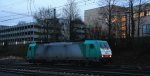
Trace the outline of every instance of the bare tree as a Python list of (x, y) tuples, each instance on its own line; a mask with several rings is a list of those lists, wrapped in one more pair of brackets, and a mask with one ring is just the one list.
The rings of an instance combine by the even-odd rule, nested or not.
[(141, 19), (140, 19), (141, 7), (142, 0), (139, 0), (138, 13), (138, 32), (137, 33), (139, 38), (140, 30), (140, 23)]
[(121, 39), (121, 28), (120, 30), (121, 26), (119, 26), (123, 23), (122, 22), (121, 20), (122, 16), (120, 11), (116, 11), (116, 13), (114, 17), (113, 15), (112, 22), (113, 27), (111, 28), (114, 28), (115, 38), (119, 38), (120, 37)]
[(78, 13), (79, 9), (77, 7), (77, 2), (76, 4), (75, 0), (67, 0), (66, 6), (63, 8), (63, 14), (64, 18), (68, 19), (70, 21), (71, 20), (75, 20), (73, 19), (79, 18), (79, 11)]
[(131, 25), (132, 29), (131, 34), (132, 40), (134, 38), (135, 34), (135, 27), (134, 14), (134, 1), (136, 0), (129, 0), (129, 7), (130, 13)]
[[(100, 14), (103, 14), (104, 18), (105, 19), (106, 23), (108, 25), (108, 37), (110, 39), (111, 38), (111, 30), (112, 30), (112, 11), (113, 11), (113, 7), (114, 7), (116, 0), (101, 0), (99, 1), (100, 3), (102, 2), (102, 3), (105, 2), (106, 6), (105, 9), (106, 9), (103, 13), (100, 13)], [(102, 1), (103, 1), (103, 2)]]
[(46, 19), (50, 19), (54, 18), (54, 9), (50, 8), (41, 8), (38, 10), (40, 11), (34, 14), (34, 18), (39, 22)]
[[(43, 33), (41, 34), (46, 36), (44, 41), (50, 41), (48, 40), (54, 41), (58, 40), (58, 33), (60, 33), (60, 30), (57, 30), (60, 28), (56, 18), (56, 9), (50, 8), (42, 8), (38, 11), (40, 12), (35, 13), (34, 16), (34, 17), (38, 23), (38, 24), (42, 25), (41, 28), (45, 30), (44, 31), (40, 31)], [(54, 35), (56, 36), (53, 36)]]
[(72, 40), (72, 31), (73, 27), (72, 29), (72, 23), (71, 22), (76, 19), (79, 18), (79, 9), (77, 7), (77, 2), (76, 4), (75, 0), (67, 0), (66, 6), (63, 8), (63, 13), (64, 19), (65, 17), (68, 21), (69, 25), (69, 29), (70, 37), (69, 35), (70, 38), (68, 39)]

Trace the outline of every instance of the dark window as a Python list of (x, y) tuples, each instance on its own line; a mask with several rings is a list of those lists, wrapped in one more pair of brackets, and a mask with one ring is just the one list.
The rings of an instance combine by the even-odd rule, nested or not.
[(109, 45), (106, 43), (101, 43), (100, 46), (102, 48), (109, 48)]
[(92, 44), (90, 44), (90, 48), (94, 48), (94, 45)]
[(36, 47), (34, 47), (34, 50), (36, 50)]
[(29, 46), (29, 50), (32, 50), (31, 46), (30, 48)]

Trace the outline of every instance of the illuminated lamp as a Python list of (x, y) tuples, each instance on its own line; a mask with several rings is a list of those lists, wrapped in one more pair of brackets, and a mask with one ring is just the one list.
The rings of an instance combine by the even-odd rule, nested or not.
[(2, 45), (4, 46), (4, 41)]
[(26, 44), (26, 41), (22, 42), (25, 44)]
[(18, 44), (17, 40), (16, 42), (16, 46)]

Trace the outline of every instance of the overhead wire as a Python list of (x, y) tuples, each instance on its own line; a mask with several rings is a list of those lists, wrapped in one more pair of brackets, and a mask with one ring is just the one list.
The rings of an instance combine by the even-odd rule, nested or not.
[(36, 11), (37, 11), (37, 9), (35, 5), (35, 0), (33, 0), (33, 6)]
[[(15, 1), (14, 3), (14, 0), (12, 4), (12, 2), (6, 5), (2, 6), (0, 6), (4, 8), (0, 8), (1, 11), (0, 12), (10, 13), (11, 14), (15, 14), (13, 15), (9, 15), (0, 17), (0, 19), (8, 17), (11, 17), (20, 15), (24, 15), (25, 18), (25, 14), (19, 13), (21, 14), (15, 13), (17, 12), (12, 12), (3, 10), (3, 9), (7, 9), (6, 8), (11, 6), (11, 7), (15, 5), (13, 4), (18, 4), (25, 3), (21, 1), (23, 0), (18, 0), (20, 1)], [(9, 21), (10, 20), (14, 19), (13, 17), (12, 19), (8, 19), (0, 21), (1, 22)], [(17, 19), (19, 18), (23, 18), (21, 17), (17, 17)], [(27, 14), (26, 16), (28, 16)], [(15, 17), (15, 19), (16, 19), (16, 18)]]
[(29, 3), (30, 13), (32, 16), (32, 0), (29, 0)]
[(6, 16), (1, 16), (0, 19), (3, 18), (15, 16), (19, 16), (17, 15), (8, 15)]
[[(30, 13), (27, 14), (23, 13), (19, 13), (7, 11), (2, 10), (4, 11), (1, 12), (11, 13), (12, 14), (21, 15), (25, 17), (33, 17), (32, 13), (31, 15), (27, 15)], [(90, 0), (85, 0), (87, 1), (84, 0), (85, 1), (80, 1), (76, 2), (77, 4), (81, 3), (79, 4), (86, 3), (82, 5), (87, 5), (87, 2), (92, 1)], [(52, 8), (53, 10), (54, 8), (57, 9), (55, 8), (59, 9), (65, 7), (63, 6), (67, 6), (71, 4), (66, 4), (64, 5)], [(11, 20), (13, 19), (9, 19), (1, 21), (2, 22)], [(30, 4), (32, 4), (30, 0), (28, 0)], [(94, 1), (94, 2), (89, 3), (91, 4), (96, 2), (95, 1), (95, 0)], [(30, 9), (31, 11), (33, 10), (31, 9)], [(81, 6), (81, 5), (80, 4), (80, 6)], [(19, 16), (19, 18), (20, 18), (20, 17)], [(22, 18), (22, 17), (21, 16), (21, 18)], [(15, 17), (15, 19), (16, 19), (16, 18)], [(18, 18), (17, 17), (17, 19), (18, 19)]]
[(20, 17), (12, 18), (0, 21), (1, 22), (3, 22), (13, 20), (24, 18), (27, 18), (23, 16), (24, 17)]
[[(15, 14), (16, 12), (5, 11), (5, 10), (2, 10), (2, 12), (6, 12), (6, 13), (12, 13), (12, 14)], [(70, 4), (65, 4), (66, 5), (58, 6), (58, 7), (54, 7), (54, 8), (63, 8), (63, 6), (66, 6)], [(27, 14), (20, 13), (19, 15), (27, 15)], [(75, 3), (83, 3), (83, 1), (80, 1)], [(91, 1), (91, 0), (87, 0), (87, 1)], [(28, 0), (29, 1), (29, 0)], [(85, 2), (85, 1), (84, 1)], [(52, 9), (53, 9), (53, 8)]]
[(15, 20), (21, 18), (32, 17), (32, 15), (25, 14), (23, 13), (19, 13), (8, 11), (0, 11), (3, 12), (10, 13), (11, 14), (23, 16), (24, 17), (19, 17), (13, 18), (2, 20), (0, 22), (4, 22), (12, 20)]
[[(76, 4), (79, 5), (79, 4), (84, 4), (79, 6), (87, 5), (89, 1), (89, 2), (93, 0), (84, 0), (82, 1), (82, 0), (81, 1), (77, 1)], [(58, 6), (51, 9), (57, 9), (57, 10), (62, 10), (62, 8), (64, 8), (66, 6), (70, 5), (70, 4), (64, 4), (65, 5)], [(95, 0), (94, 0), (95, 1)], [(87, 3), (87, 4), (86, 3)]]
[[(10, 3), (9, 1), (9, 4), (1, 6), (0, 7), (1, 7), (0, 10), (6, 9), (7, 7), (11, 7), (18, 4), (25, 3), (21, 1), (23, 0), (20, 0), (17, 2)], [(14, 0), (12, 0), (12, 1), (13, 1)]]
[(9, 11), (2, 10), (1, 12), (2, 12), (13, 14), (18, 15), (29, 16), (33, 16), (28, 14), (22, 13), (20, 13)]
[[(92, 1), (90, 0), (86, 0), (87, 1), (85, 1), (85, 0), (76, 2), (77, 4), (82, 3), (84, 3), (88, 1)], [(66, 4), (61, 6), (55, 7), (53, 8), (62, 8), (63, 6), (67, 6), (71, 4)]]

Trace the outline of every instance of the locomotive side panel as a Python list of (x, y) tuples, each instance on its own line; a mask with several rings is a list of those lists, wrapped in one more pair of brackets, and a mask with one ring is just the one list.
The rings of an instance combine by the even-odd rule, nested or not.
[(61, 45), (53, 46), (53, 45), (48, 47), (47, 49), (47, 53), (45, 53), (46, 58), (49, 60), (57, 60), (55, 59), (64, 60), (70, 60), (79, 59), (83, 58), (83, 54), (82, 56), (80, 48), (78, 44), (71, 44), (69, 45)]
[(73, 45), (69, 45), (66, 47), (67, 51), (66, 55), (67, 55), (69, 60), (73, 59), (74, 60), (79, 60), (84, 58), (79, 44), (71, 44)]
[(66, 50), (64, 46), (60, 45), (55, 45), (57, 46), (51, 45), (53, 46), (49, 46), (46, 48), (46, 52), (47, 52), (45, 55), (48, 60), (51, 60), (56, 59), (54, 60), (59, 59), (64, 59), (65, 58), (65, 54)]
[(45, 55), (46, 51), (45, 53), (45, 48), (44, 44), (38, 44), (34, 47), (36, 48), (35, 51), (36, 49), (35, 54), (35, 59), (39, 59), (40, 60), (45, 59)]

